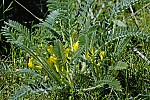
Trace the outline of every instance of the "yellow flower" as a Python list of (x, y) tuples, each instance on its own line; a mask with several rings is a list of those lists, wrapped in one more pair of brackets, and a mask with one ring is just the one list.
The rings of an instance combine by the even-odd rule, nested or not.
[[(28, 59), (30, 60), (29, 61), (28, 64), (29, 68), (41, 70), (42, 68), (40, 65), (39, 63), (39, 65), (33, 64), (33, 57), (32, 57)], [(34, 63), (36, 63), (35, 61)], [(37, 62), (37, 64), (38, 64), (38, 63)], [(36, 65), (36, 66), (35, 67), (35, 65)]]
[(87, 52), (86, 57), (87, 59), (91, 59), (89, 52)]
[(57, 60), (58, 59), (54, 56), (50, 56), (48, 60), (48, 62), (50, 65), (55, 64), (56, 64)]
[(101, 59), (102, 61), (103, 59), (103, 58), (105, 55), (105, 51), (101, 51), (99, 54), (99, 55)]
[(79, 41), (78, 41), (74, 43), (73, 46), (74, 51), (77, 51), (79, 46)]
[(69, 51), (70, 51), (68, 47), (67, 49), (66, 47), (65, 52), (66, 57), (68, 57)]
[(33, 59), (33, 57), (32, 57), (28, 59), (30, 60), (29, 61), (28, 64), (29, 68), (34, 68)]
[(53, 45), (49, 45), (47, 49), (48, 52), (51, 53), (52, 53), (53, 49)]

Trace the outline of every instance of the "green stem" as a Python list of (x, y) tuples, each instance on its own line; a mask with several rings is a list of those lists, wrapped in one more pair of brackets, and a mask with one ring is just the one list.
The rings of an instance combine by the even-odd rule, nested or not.
[[(3, 10), (4, 12), (5, 6), (4, 7), (5, 3), (4, 0), (3, 1)], [(5, 20), (5, 14), (3, 12), (3, 19)]]
[(72, 37), (70, 35), (70, 40), (71, 50), (73, 53), (73, 48)]
[(16, 0), (13, 0), (18, 4), (28, 12), (34, 17), (40, 21), (41, 22), (43, 22), (43, 19), (39, 18), (30, 11), (24, 6)]

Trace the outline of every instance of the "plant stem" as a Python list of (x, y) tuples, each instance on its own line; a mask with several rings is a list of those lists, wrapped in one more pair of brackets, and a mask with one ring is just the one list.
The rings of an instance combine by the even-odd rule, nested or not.
[(16, 0), (13, 0), (18, 4), (28, 12), (34, 17), (41, 22), (43, 22), (43, 19), (39, 18), (30, 11), (24, 6)]

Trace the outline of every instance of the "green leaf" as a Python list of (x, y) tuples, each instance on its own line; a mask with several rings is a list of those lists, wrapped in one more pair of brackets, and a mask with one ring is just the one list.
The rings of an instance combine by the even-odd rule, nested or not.
[(60, 12), (56, 10), (55, 10), (51, 12), (47, 17), (44, 22), (39, 24), (39, 26), (43, 26), (42, 25), (47, 27), (51, 29), (52, 27), (53, 29), (53, 27), (55, 23), (55, 22), (59, 16), (60, 14)]
[(132, 37), (124, 37), (124, 38), (120, 40), (118, 45), (117, 48), (117, 52), (114, 54), (118, 57), (117, 58), (121, 59), (119, 58), (122, 56), (123, 52), (127, 45), (130, 41)]
[(95, 86), (87, 88), (81, 89), (81, 91), (87, 91), (94, 90), (94, 89), (102, 87), (106, 84), (110, 85), (109, 86), (109, 88), (111, 88), (117, 91), (122, 91), (120, 83), (116, 78), (115, 80), (115, 77), (108, 75), (106, 77), (105, 75), (103, 79), (97, 81)]
[(125, 23), (123, 21), (119, 20), (115, 20), (116, 24), (119, 26), (123, 27), (127, 27)]
[(10, 97), (10, 100), (17, 100), (21, 97), (25, 95), (30, 91), (32, 90), (27, 86), (21, 86), (19, 90), (18, 89), (14, 95)]
[(56, 40), (54, 46), (54, 52), (55, 56), (59, 59), (58, 60), (61, 65), (64, 65), (66, 61), (65, 52), (65, 47), (64, 49), (62, 42), (61, 44), (60, 40)]
[(81, 47), (76, 51), (72, 57), (72, 61), (75, 60), (80, 56), (84, 49), (84, 46)]
[(119, 70), (126, 69), (128, 66), (129, 65), (125, 62), (119, 61), (116, 66), (115, 69)]

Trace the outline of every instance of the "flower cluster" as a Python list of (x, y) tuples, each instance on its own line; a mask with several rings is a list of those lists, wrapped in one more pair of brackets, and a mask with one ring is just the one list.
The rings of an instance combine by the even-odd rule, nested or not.
[[(49, 55), (47, 58), (47, 63), (48, 63), (50, 67), (54, 69), (58, 72), (61, 70), (64, 70), (65, 68), (65, 66), (60, 66), (59, 61), (59, 60), (55, 54), (54, 47), (53, 45), (49, 45), (47, 48), (47, 51)], [(73, 43), (73, 51), (70, 50), (70, 47), (67, 46), (64, 50), (63, 53), (64, 51), (64, 55), (66, 59), (65, 63), (68, 64), (69, 64), (70, 61), (72, 57), (73, 52), (77, 51), (79, 48), (79, 41), (77, 41)], [(42, 68), (40, 64), (38, 63), (37, 62), (33, 57), (30, 57), (28, 62), (28, 66), (29, 68), (41, 70)], [(85, 57), (91, 62), (95, 62), (96, 58), (95, 60), (96, 55), (95, 55), (96, 53), (94, 52), (96, 52), (94, 48), (92, 49), (85, 54)], [(101, 51), (98, 56), (99, 56), (100, 59), (97, 59), (99, 64), (104, 58), (105, 56), (105, 51)]]

